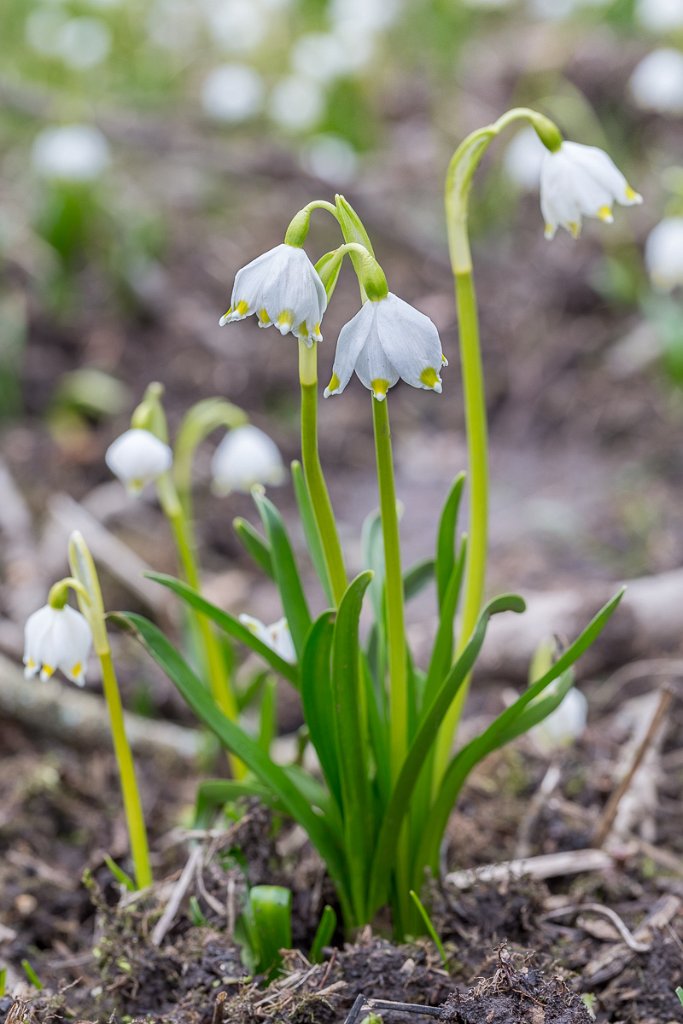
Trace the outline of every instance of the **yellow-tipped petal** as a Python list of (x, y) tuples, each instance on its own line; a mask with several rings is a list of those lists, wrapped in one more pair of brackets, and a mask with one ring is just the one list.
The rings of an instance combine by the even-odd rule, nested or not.
[(338, 375), (335, 373), (333, 373), (329, 382), (327, 390), (331, 392), (338, 390), (340, 386), (340, 381)]
[(275, 324), (280, 331), (284, 334), (290, 331), (293, 325), (293, 314), (289, 311), (285, 310), (280, 313), (276, 319)]
[(258, 318), (259, 326), (269, 326), (271, 323), (271, 321), (267, 311), (265, 308), (261, 308), (257, 313)]
[(578, 222), (569, 222), (567, 226), (569, 232), (574, 239), (578, 239), (580, 235), (581, 231), (581, 224)]
[(40, 673), (40, 677), (42, 681), (47, 681), (54, 674), (55, 668), (45, 663), (43, 663), (42, 668)]
[(437, 371), (433, 367), (428, 367), (421, 372), (420, 377), (421, 383), (427, 388), (440, 391), (441, 389), (441, 383), (439, 379)]
[(244, 300), (240, 300), (234, 308), (234, 312), (238, 313), (241, 316), (246, 316), (249, 310), (249, 306), (248, 302)]
[(638, 204), (642, 203), (643, 201), (642, 195), (640, 194), (629, 185), (627, 185), (625, 192), (626, 199), (629, 203)]

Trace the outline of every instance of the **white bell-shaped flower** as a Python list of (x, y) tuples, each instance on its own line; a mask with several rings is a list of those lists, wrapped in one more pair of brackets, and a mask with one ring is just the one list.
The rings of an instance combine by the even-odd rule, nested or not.
[(80, 612), (68, 605), (56, 609), (49, 604), (44, 606), (30, 616), (25, 625), (25, 643), (23, 660), (26, 678), (31, 678), (40, 673), (41, 680), (45, 681), (51, 677), (56, 670), (61, 670), (68, 679), (83, 687), (85, 680), (85, 669), (92, 642), (91, 630), (85, 618)]
[(644, 254), (645, 262), (652, 284), (660, 291), (670, 291), (683, 284), (683, 216), (665, 218), (651, 231), (646, 241)]
[(562, 747), (567, 746), (581, 737), (586, 728), (588, 706), (586, 698), (582, 692), (573, 687), (568, 692), (559, 706), (546, 718), (531, 729), (529, 734), (544, 752), (551, 753)]
[(541, 168), (540, 194), (541, 208), (545, 223), (545, 234), (547, 239), (553, 239), (559, 225), (563, 227), (575, 237), (580, 235), (582, 216), (595, 217), (607, 223), (613, 222), (612, 206), (615, 201), (626, 206), (642, 203), (642, 198), (628, 183), (609, 156), (600, 148), (564, 141), (556, 152), (546, 151)]
[(283, 243), (260, 256), (237, 272), (233, 289), (230, 307), (220, 320), (220, 326), (242, 319), (256, 313), (260, 327), (276, 326), (283, 336), (290, 332), (309, 345), (322, 340), (320, 326), (327, 304), (325, 287), (303, 248)]
[(683, 53), (670, 47), (652, 50), (636, 67), (629, 81), (630, 90), (637, 105), (643, 109), (676, 116), (683, 114)]
[(278, 448), (271, 438), (260, 429), (250, 423), (230, 430), (221, 441), (213, 456), (211, 466), (214, 488), (218, 494), (226, 494), (232, 491), (249, 492), (254, 485), (278, 485), (284, 482), (286, 474), (284, 464)]
[(242, 613), (238, 618), (260, 641), (269, 647), (285, 661), (292, 663), (296, 663), (296, 654), (287, 620), (283, 618), (270, 625), (266, 625), (257, 618)]
[(412, 386), (441, 393), (440, 369), (446, 364), (437, 328), (428, 317), (389, 291), (384, 298), (366, 301), (357, 314), (342, 329), (339, 336), (331, 380), (324, 393), (326, 398), (344, 391), (354, 370), (366, 388), (372, 391), (376, 399), (383, 400), (389, 390), (400, 378)]
[(163, 442), (148, 430), (132, 428), (126, 431), (109, 446), (105, 455), (105, 461), (111, 472), (121, 480), (131, 494), (137, 495), (147, 483), (157, 480), (161, 475), (169, 470), (172, 464), (172, 452), (169, 446)]
[(636, 0), (634, 14), (636, 22), (648, 30), (654, 32), (663, 32), (674, 31), (683, 27), (683, 4), (678, 0)]

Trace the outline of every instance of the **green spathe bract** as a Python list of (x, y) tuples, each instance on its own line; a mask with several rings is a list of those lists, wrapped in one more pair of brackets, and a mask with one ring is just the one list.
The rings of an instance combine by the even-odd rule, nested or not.
[[(219, 805), (249, 795), (298, 821), (327, 865), (347, 931), (375, 920), (389, 906), (397, 938), (429, 928), (428, 914), (418, 899), (427, 871), (438, 872), (440, 847), (451, 810), (471, 770), (490, 753), (530, 729), (557, 708), (573, 683), (572, 666), (608, 623), (623, 594), (614, 596), (554, 663), (548, 659), (525, 691), (476, 737), (458, 747), (454, 743), (460, 712), (492, 617), (524, 612), (523, 598), (511, 593), (484, 602), (488, 505), (488, 447), (476, 305), (467, 232), (467, 203), (473, 175), (486, 148), (502, 129), (519, 118), (530, 121), (550, 151), (561, 145), (561, 134), (546, 118), (526, 109), (512, 112), (466, 139), (450, 163), (447, 188), (447, 214), (451, 255), (456, 283), (469, 448), (469, 537), (458, 533), (458, 513), (466, 485), (464, 473), (453, 482), (439, 520), (433, 558), (403, 572), (388, 406), (390, 381), (380, 399), (372, 397), (380, 512), (369, 515), (361, 538), (363, 569), (350, 581), (318, 449), (317, 345), (299, 345), (302, 463), (293, 463), (292, 476), (304, 539), (325, 605), (307, 593), (288, 528), (275, 505), (257, 488), (253, 493), (262, 531), (241, 519), (234, 522), (237, 535), (256, 564), (277, 587), (296, 653), (295, 664), (285, 660), (234, 617), (205, 599), (196, 581), (153, 574), (152, 578), (176, 594), (198, 620), (260, 656), (270, 669), (300, 691), (308, 742), (316, 754), (317, 769), (275, 763), (268, 748), (273, 731), (273, 685), (259, 680), (251, 688), (263, 694), (259, 737), (253, 738), (235, 714), (226, 714), (212, 691), (157, 626), (138, 614), (123, 613), (117, 618), (134, 631), (201, 720), (214, 733), (244, 771), (238, 779), (205, 781), (197, 797), (197, 822), (206, 827)], [(287, 236), (291, 244), (305, 245), (311, 213), (320, 209), (335, 217), (343, 242), (318, 260), (316, 267), (329, 301), (347, 255), (357, 275), (362, 303), (379, 297), (388, 286), (361, 218), (342, 196), (333, 203), (315, 200), (294, 217)], [(412, 595), (429, 584), (435, 588), (437, 612), (432, 650), (423, 669), (414, 662), (405, 630), (405, 607)], [(316, 959), (335, 924), (330, 910), (315, 944)]]

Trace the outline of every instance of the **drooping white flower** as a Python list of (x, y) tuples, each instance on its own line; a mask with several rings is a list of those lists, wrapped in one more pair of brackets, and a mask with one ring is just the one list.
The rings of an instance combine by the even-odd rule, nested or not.
[(678, 0), (637, 0), (634, 14), (637, 22), (643, 27), (653, 32), (665, 32), (683, 27), (683, 4)]
[(646, 241), (644, 254), (645, 262), (651, 281), (656, 288), (662, 291), (671, 291), (677, 286), (683, 285), (683, 216), (665, 218), (651, 231)]
[(540, 180), (541, 168), (546, 149), (533, 128), (529, 126), (519, 131), (513, 138), (507, 147), (503, 159), (504, 167), (508, 175), (517, 186), (527, 191), (533, 191), (537, 189)]
[(651, 52), (636, 66), (629, 83), (631, 92), (638, 106), (647, 110), (653, 110), (663, 114), (679, 115), (683, 114), (683, 54), (674, 48), (660, 48)]
[(626, 206), (642, 203), (642, 198), (628, 183), (609, 156), (600, 148), (564, 141), (556, 152), (546, 151), (542, 164), (540, 185), (542, 213), (545, 221), (545, 234), (547, 239), (553, 239), (559, 225), (565, 227), (575, 238), (580, 234), (582, 216), (595, 217), (607, 223), (613, 222), (612, 206), (615, 201)]
[(85, 618), (80, 612), (68, 605), (56, 609), (49, 604), (42, 607), (28, 618), (25, 627), (24, 662), (26, 678), (31, 678), (40, 673), (41, 680), (45, 681), (51, 677), (56, 670), (61, 670), (68, 679), (83, 687), (85, 680), (85, 669), (92, 641), (90, 628)]
[(327, 305), (327, 298), (324, 285), (305, 252), (302, 248), (283, 243), (260, 256), (238, 271), (233, 288), (230, 307), (220, 320), (220, 326), (257, 314), (259, 327), (276, 326), (283, 336), (290, 332), (310, 346), (315, 341), (321, 341), (320, 324)]
[(263, 79), (255, 69), (243, 64), (224, 64), (210, 71), (202, 84), (201, 95), (202, 107), (207, 115), (215, 119), (229, 123), (237, 123), (242, 122), (256, 115), (262, 107), (264, 92)]
[(43, 177), (53, 180), (77, 183), (93, 181), (99, 178), (110, 162), (109, 147), (106, 139), (98, 129), (93, 126), (84, 124), (72, 124), (45, 129), (36, 136), (32, 149), (32, 164), (35, 171)]
[(268, 626), (258, 619), (246, 614), (240, 614), (239, 619), (258, 639), (273, 650), (284, 660), (291, 663), (296, 662), (296, 654), (287, 620), (283, 618)]
[(573, 686), (568, 692), (559, 706), (546, 718), (531, 729), (529, 734), (544, 751), (551, 753), (559, 747), (566, 746), (580, 738), (586, 727), (588, 705), (585, 695)]
[(276, 486), (283, 483), (286, 474), (284, 464), (278, 448), (271, 438), (263, 431), (251, 424), (247, 424), (230, 430), (221, 441), (212, 458), (211, 469), (215, 490), (222, 495), (234, 491), (249, 492), (253, 486), (259, 484)]
[(325, 397), (342, 393), (346, 387), (354, 370), (366, 388), (372, 391), (376, 399), (383, 400), (389, 390), (400, 378), (414, 387), (441, 392), (440, 369), (446, 364), (437, 328), (428, 317), (389, 291), (385, 298), (366, 301), (357, 314), (342, 329), (339, 336), (331, 380), (324, 393)]
[(142, 429), (128, 429), (109, 446), (105, 455), (105, 461), (111, 472), (123, 482), (130, 494), (137, 495), (147, 483), (154, 481), (170, 469), (172, 462), (172, 453), (171, 448), (149, 431)]

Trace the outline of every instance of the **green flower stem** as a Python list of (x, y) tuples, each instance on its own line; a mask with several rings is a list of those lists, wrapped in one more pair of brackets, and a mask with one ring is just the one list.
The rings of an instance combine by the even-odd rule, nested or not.
[(140, 889), (151, 884), (152, 879), (146, 830), (132, 754), (125, 731), (123, 710), (106, 627), (104, 606), (99, 581), (93, 559), (83, 538), (79, 532), (73, 532), (69, 544), (69, 561), (74, 580), (78, 585), (74, 587), (80, 609), (88, 622), (93, 638), (93, 646), (101, 665), (103, 688), (108, 710), (114, 748), (118, 769), (136, 882)]
[[(562, 136), (555, 124), (543, 115), (529, 108), (514, 108), (490, 125), (471, 133), (456, 150), (449, 165), (446, 182), (445, 200), (450, 259), (455, 281), (456, 299), (460, 336), (460, 350), (468, 443), (469, 533), (461, 628), (456, 648), (458, 654), (467, 642), (476, 623), (484, 598), (488, 537), (488, 503), (489, 481), (486, 406), (476, 298), (468, 233), (468, 202), (473, 177), (488, 145), (509, 125), (521, 120), (529, 122), (547, 149), (555, 152), (562, 144)], [(437, 742), (433, 781), (436, 788), (446, 769), (468, 689), (469, 679), (462, 687), (444, 719)]]
[(110, 650), (97, 651), (101, 667), (104, 694), (109, 714), (113, 743), (119, 774), (136, 881), (138, 887), (143, 888), (151, 884), (152, 879), (146, 830), (132, 755), (125, 731), (123, 712), (118, 684)]
[[(196, 627), (206, 659), (206, 664), (212, 695), (217, 705), (230, 721), (238, 721), (239, 711), (223, 655), (216, 635), (208, 619), (199, 613), (193, 613), (192, 617)], [(173, 504), (161, 503), (165, 505), (165, 512), (172, 530), (182, 570), (188, 584), (194, 589), (201, 593), (201, 582), (195, 552), (194, 541), (188, 520), (179, 502)], [(229, 760), (233, 777), (237, 779), (243, 778), (246, 773), (245, 767), (240, 760), (229, 754)]]
[(302, 461), (305, 478), (322, 544), (325, 562), (335, 603), (338, 605), (348, 585), (342, 550), (332, 506), (324, 476), (318, 450), (317, 417), (318, 386), (317, 365), (317, 348), (315, 344), (309, 347), (303, 341), (299, 341), (299, 362), (301, 393), (301, 429)]
[(407, 751), (408, 721), (407, 660), (404, 609), (404, 596), (399, 532), (388, 405), (388, 400), (379, 401), (372, 396), (373, 421), (382, 529), (384, 542), (386, 606), (390, 691), (390, 755), (392, 778), (397, 778)]

